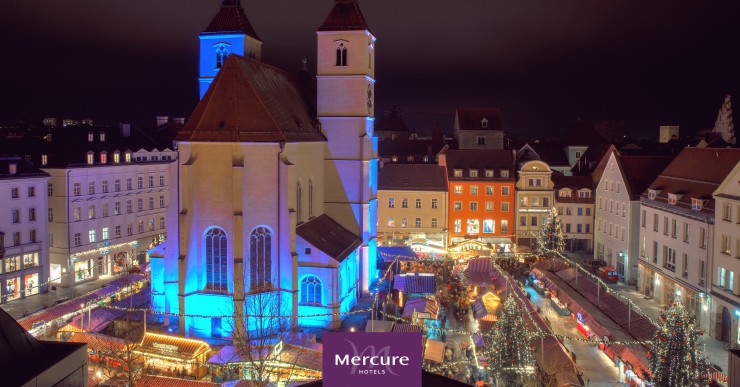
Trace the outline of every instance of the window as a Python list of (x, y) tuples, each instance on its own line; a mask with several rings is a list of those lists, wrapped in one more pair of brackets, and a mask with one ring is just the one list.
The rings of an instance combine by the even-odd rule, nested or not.
[(131, 161), (131, 154), (128, 150), (125, 154), (125, 160), (123, 160), (127, 163), (130, 163)]
[(670, 247), (663, 245), (663, 266), (668, 269), (675, 272), (676, 258), (676, 251)]
[(322, 304), (322, 287), (321, 282), (316, 276), (310, 275), (304, 278), (301, 282), (301, 290), (300, 299), (302, 304)]
[(165, 217), (160, 217), (160, 229), (164, 229), (166, 228), (166, 224)]
[[(509, 170), (500, 170), (501, 178), (509, 178)], [(508, 191), (508, 186), (507, 188), (507, 193)]]
[(29, 233), (29, 243), (33, 243), (37, 242), (36, 237), (36, 230), (30, 230)]
[(107, 203), (104, 203), (102, 206), (102, 216), (104, 217), (108, 217), (109, 215), (109, 207)]
[(495, 220), (490, 219), (486, 219), (484, 220), (483, 221), (483, 232), (486, 233), (495, 233)]
[(114, 215), (120, 215), (120, 202), (115, 202), (114, 205)]
[(395, 208), (395, 199), (393, 198), (389, 198), (388, 201), (388, 208)]
[(89, 182), (88, 187), (88, 194), (93, 195), (91, 194), (95, 194), (95, 183), (93, 182)]
[(707, 242), (706, 241), (706, 228), (702, 227), (700, 227), (699, 234), (699, 242), (700, 248), (705, 249), (706, 249)]
[(128, 178), (126, 182), (126, 186), (127, 190), (132, 190), (132, 179), (130, 178)]
[(418, 198), (415, 201), (415, 208), (420, 209), (422, 208), (422, 199)]
[(404, 228), (408, 227), (408, 221), (407, 217), (402, 217), (401, 220), (401, 227)]
[(474, 186), (470, 186), (470, 195), (478, 195), (478, 186), (476, 185), (472, 185)]
[(486, 169), (484, 173), (485, 177), (488, 178), (493, 178), (494, 176), (494, 171), (491, 169)]
[(143, 233), (144, 231), (144, 222), (143, 220), (139, 220), (138, 223), (138, 233)]
[(654, 200), (656, 197), (656, 190), (650, 189), (648, 191), (648, 195), (649, 199)]
[(164, 208), (165, 206), (165, 197), (162, 195), (160, 195), (159, 200), (159, 204), (160, 208)]
[(585, 232), (587, 233), (591, 233), (591, 225), (589, 224), (585, 224)]
[(53, 208), (48, 208), (47, 217), (48, 222), (53, 222), (54, 217), (53, 216)]
[(585, 211), (586, 215), (587, 216), (591, 216), (591, 208), (587, 207)]
[(659, 228), (659, 216), (656, 212), (654, 215), (653, 213), (653, 231), (658, 232)]
[(684, 252), (682, 259), (682, 277), (684, 278), (688, 278), (688, 255), (685, 253)]
[(677, 195), (675, 194), (670, 193), (668, 194), (667, 195), (668, 199), (668, 203), (672, 205), (676, 205), (677, 201)]
[(537, 226), (538, 224), (538, 217), (536, 216), (532, 216), (531, 219), (531, 226)]
[(690, 227), (688, 223), (684, 223), (683, 226), (683, 241), (687, 243), (689, 242), (689, 235)]
[[(308, 202), (308, 215), (311, 219), (314, 215), (314, 200), (313, 181), (309, 179), (308, 185), (309, 189)], [(164, 198), (162, 195), (160, 198), (160, 206), (164, 208)], [(163, 180), (163, 176), (161, 180), (162, 182)]]
[(703, 201), (700, 199), (698, 199), (692, 198), (692, 210), (701, 210), (703, 206)]
[(480, 227), (479, 220), (477, 219), (468, 219), (467, 222), (467, 234), (478, 234), (480, 231)]
[(89, 242), (92, 243), (96, 241), (96, 230), (92, 229), (94, 230), (89, 230)]
[(620, 191), (621, 183), (619, 182), (617, 182), (617, 187), (616, 192), (619, 193), (620, 193)]
[(725, 221), (731, 222), (732, 220), (732, 206), (728, 204), (723, 204), (722, 213), (722, 219)]
[(143, 198), (138, 198), (137, 201), (137, 211), (143, 211)]
[(668, 235), (669, 233), (669, 222), (668, 217), (664, 217), (663, 220), (663, 233), (664, 235)]
[(81, 195), (81, 183), (74, 183), (73, 186), (73, 192), (75, 196), (77, 196)]
[(347, 66), (347, 49), (344, 45), (343, 43), (340, 43), (336, 50), (336, 66)]
[(477, 211), (478, 209), (478, 202), (470, 202), (470, 207), (469, 205), (470, 211)]
[(165, 185), (165, 177), (164, 175), (160, 175), (159, 178), (159, 186), (162, 187)]
[(120, 238), (121, 236), (121, 227), (120, 225), (116, 225), (114, 228), (114, 237), (116, 238)]
[(128, 213), (132, 213), (132, 202), (131, 200), (127, 200), (126, 204), (127, 212)]
[(36, 209), (34, 208), (29, 208), (28, 211), (28, 220), (31, 221), (35, 221), (36, 219)]
[(215, 291), (228, 291), (228, 282), (227, 271), (228, 267), (227, 246), (227, 238), (225, 232), (220, 228), (215, 227), (208, 230), (205, 236), (206, 274), (206, 284), (205, 289)]
[(229, 54), (227, 49), (225, 45), (221, 44), (215, 47), (216, 62), (215, 65), (217, 69), (219, 69), (223, 67), (225, 60)]
[(127, 235), (130, 236), (133, 234), (133, 224), (128, 224), (127, 227)]
[(456, 169), (453, 171), (454, 177), (462, 177), (463, 171), (462, 173), (462, 169)]
[(114, 154), (114, 160), (113, 158), (114, 163), (119, 164), (120, 162), (120, 153), (119, 151), (115, 151)]
[(469, 172), (469, 176), (472, 178), (477, 178), (478, 176), (478, 170), (476, 169), (471, 169)]
[(454, 186), (454, 194), (459, 195), (463, 194), (462, 193), (462, 187), (463, 186), (458, 185)]
[(431, 218), (431, 226), (432, 228), (436, 228), (438, 227), (438, 223), (437, 218)]
[(420, 218), (415, 218), (415, 227), (417, 228), (421, 228), (422, 226), (422, 219)]
[(101, 190), (102, 188), (102, 193), (108, 193), (108, 182), (107, 180), (103, 180)]
[(154, 208), (154, 197), (150, 197), (148, 198), (149, 210), (153, 210)]
[(480, 145), (485, 145), (486, 143), (486, 137), (484, 136), (477, 136), (477, 144)]
[(149, 188), (153, 188), (154, 186), (154, 176), (150, 175), (149, 177), (148, 175), (148, 186)]
[(583, 208), (579, 207), (577, 209), (577, 215), (579, 216), (583, 216)]
[(437, 209), (438, 207), (438, 199), (434, 198), (432, 199), (431, 200), (431, 208), (433, 209)]
[(572, 208), (570, 207), (566, 207), (565, 210), (566, 211), (565, 215), (569, 216), (572, 215)]
[(508, 233), (508, 220), (502, 220), (500, 221), (501, 233), (505, 234)]
[(583, 232), (582, 229), (582, 224), (577, 224), (577, 233), (581, 233)]
[(114, 188), (115, 192), (119, 192), (121, 189), (121, 183), (120, 179), (116, 179), (114, 182)]
[(104, 227), (103, 229), (102, 227), (102, 240), (108, 240), (109, 238), (109, 229), (108, 227)]
[(52, 195), (53, 197), (53, 185), (52, 183), (48, 183), (47, 186), (47, 196), (51, 197)]
[(658, 257), (658, 245), (657, 241), (653, 241), (653, 246), (652, 253), (653, 251), (652, 259), (653, 263), (657, 263)]
[(154, 219), (150, 219), (149, 222), (149, 231), (154, 231), (155, 229), (155, 221)]
[(726, 235), (722, 235), (721, 238), (720, 252), (727, 255), (731, 255), (731, 239), (730, 237)]
[(463, 202), (458, 201), (454, 202), (454, 211), (462, 211), (462, 203)]
[(526, 216), (520, 216), (520, 221), (519, 223), (521, 227), (527, 226), (527, 220)]
[(461, 231), (461, 221), (460, 219), (456, 219), (455, 221), (454, 219), (454, 232), (456, 233), (460, 233)]
[(254, 291), (268, 288), (272, 288), (271, 269), (272, 260), (271, 259), (271, 233), (266, 227), (258, 227), (251, 233), (250, 242), (250, 290)]
[(571, 224), (569, 223), (567, 223), (565, 228), (565, 232), (568, 233), (572, 232), (571, 231)]
[(106, 151), (102, 151), (100, 154), (100, 163), (103, 164), (107, 164), (107, 153)]
[(642, 210), (641, 213), (641, 227), (644, 228), (646, 227), (646, 210)]
[(406, 198), (402, 198), (402, 208), (408, 208), (408, 199)]
[(723, 289), (726, 285), (726, 269), (719, 267), (718, 270), (718, 286), (723, 287)]
[(677, 221), (674, 217), (671, 221), (671, 235), (673, 239), (677, 238)]
[(143, 176), (139, 176), (138, 178), (137, 176), (137, 185), (138, 189), (143, 189)]
[(94, 153), (91, 151), (87, 153), (87, 160), (86, 160), (88, 165), (93, 165), (94, 163)]
[(501, 211), (504, 212), (508, 212), (509, 210), (509, 202), (502, 202), (501, 205)]
[(81, 219), (81, 208), (79, 207), (75, 207), (74, 210), (74, 221), (80, 221)]
[(12, 212), (12, 223), (20, 223), (20, 210), (18, 209), (13, 209)]
[(95, 207), (94, 205), (90, 205), (88, 209), (88, 219), (94, 219), (96, 215)]
[(494, 211), (494, 202), (485, 202), (485, 211)]
[(705, 284), (705, 261), (701, 260), (699, 262), (699, 285), (702, 286)]
[(579, 191), (579, 198), (590, 198), (591, 196), (591, 192), (589, 191)]
[(492, 186), (486, 186), (485, 189), (485, 194), (489, 196), (494, 195), (494, 187)]
[(53, 233), (49, 233), (48, 235), (49, 247), (54, 247), (54, 235)]
[(14, 232), (13, 235), (13, 246), (17, 246), (21, 244), (21, 239), (20, 232)]

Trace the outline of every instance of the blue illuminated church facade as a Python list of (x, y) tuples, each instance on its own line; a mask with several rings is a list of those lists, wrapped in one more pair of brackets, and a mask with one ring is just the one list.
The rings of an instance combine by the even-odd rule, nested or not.
[(265, 324), (277, 324), (275, 319), (254, 315), (282, 315), (280, 330), (301, 327), (338, 328), (344, 316), (377, 278), (376, 257), (377, 191), (377, 139), (373, 134), (375, 38), (369, 30), (356, 0), (338, 0), (317, 32), (318, 46), (316, 78), (303, 69), (300, 73), (287, 72), (261, 62), (262, 44), (238, 0), (222, 0), (221, 8), (200, 37), (200, 102), (177, 137), (178, 161), (170, 173), (179, 190), (172, 190), (167, 226), (167, 243), (162, 257), (151, 257), (153, 309), (169, 314), (164, 320), (171, 330), (188, 337), (254, 338)]

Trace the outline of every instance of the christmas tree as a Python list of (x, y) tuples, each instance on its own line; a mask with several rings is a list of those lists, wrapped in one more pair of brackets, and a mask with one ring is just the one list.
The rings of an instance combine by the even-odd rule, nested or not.
[(728, 93), (718, 113), (713, 132), (721, 135), (723, 140), (729, 144), (736, 144), (736, 137), (734, 127), (732, 112), (731, 96)]
[(564, 250), (564, 242), (562, 228), (556, 209), (552, 208), (545, 223), (543, 224), (537, 239), (537, 244), (539, 255), (552, 256), (555, 252), (562, 253)]
[(704, 356), (699, 339), (700, 332), (695, 325), (694, 319), (679, 302), (674, 302), (667, 311), (661, 314), (661, 320), (653, 340), (649, 356), (649, 360), (652, 377), (655, 386), (668, 387), (692, 387), (707, 386), (709, 382), (707, 371), (707, 362)]
[(497, 380), (497, 386), (525, 386), (534, 381), (534, 373), (535, 369), (534, 360), (528, 340), (529, 336), (522, 317), (522, 310), (513, 297), (509, 296), (505, 302), (495, 327), (489, 337), (488, 344), (491, 368)]

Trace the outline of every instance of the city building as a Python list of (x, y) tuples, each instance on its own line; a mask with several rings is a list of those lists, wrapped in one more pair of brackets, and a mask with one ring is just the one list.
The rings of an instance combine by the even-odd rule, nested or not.
[(439, 164), (446, 168), (449, 194), (448, 205), (448, 237), (450, 246), (472, 240), (492, 246), (497, 251), (510, 251), (514, 229), (515, 199), (514, 184), (515, 161), (513, 151), (488, 149), (489, 150), (449, 150), (439, 155)]
[(433, 245), (442, 249), (446, 243), (448, 200), (448, 188), (447, 177), (445, 168), (436, 164), (388, 164), (380, 170), (378, 176), (378, 242), (386, 245), (403, 244), (413, 241)]
[(0, 302), (5, 302), (34, 295), (48, 291), (49, 266), (48, 253), (47, 203), (46, 188), (49, 177), (46, 173), (22, 161), (17, 157), (0, 157), (0, 164), (0, 235)]
[(717, 322), (715, 326), (720, 328), (711, 335), (723, 341), (736, 345), (740, 344), (740, 333), (737, 323), (740, 312), (740, 290), (734, 275), (740, 271), (740, 164), (736, 162), (735, 166), (729, 173), (713, 194), (714, 202), (714, 232), (713, 245), (711, 249), (713, 253), (712, 267), (706, 272), (712, 274), (712, 287), (710, 292), (712, 299), (713, 313)]
[(459, 149), (504, 149), (504, 133), (498, 108), (458, 108), (456, 111), (453, 132), (453, 136), (457, 143)]
[[(184, 316), (166, 318), (164, 322), (184, 336), (231, 338), (243, 342), (248, 337), (269, 335), (297, 326), (327, 328), (339, 328), (343, 312), (348, 312), (376, 278), (377, 176), (377, 139), (373, 136), (375, 40), (355, 0), (337, 1), (318, 31), (317, 85), (305, 69), (296, 75), (260, 62), (257, 54), (230, 52), (176, 139), (180, 158), (174, 175), (178, 182), (177, 203), (168, 214), (168, 238), (179, 243), (167, 244), (163, 258), (152, 258), (152, 309)], [(249, 22), (239, 1), (226, 0), (206, 31), (215, 42)], [(205, 44), (201, 38), (201, 63), (217, 63), (223, 52), (220, 45)], [(270, 319), (270, 315), (292, 315), (291, 319)], [(238, 17), (220, 19), (225, 10)]]
[(638, 275), (638, 267), (640, 207), (640, 196), (647, 187), (670, 162), (672, 158), (651, 156), (620, 156), (615, 150), (603, 156), (606, 160), (603, 170), (599, 169), (601, 177), (596, 186), (595, 195), (596, 202), (594, 240), (594, 257), (617, 269), (620, 280), (637, 285)]
[(554, 186), (552, 178), (553, 171), (544, 161), (534, 160), (523, 163), (518, 172), (518, 179), (516, 185), (516, 212), (518, 219), (516, 227), (516, 242), (518, 246), (528, 247), (532, 249), (536, 247), (536, 240), (540, 230), (554, 204)]
[(672, 140), (679, 139), (679, 135), (680, 127), (673, 125), (660, 125), (659, 128), (659, 137), (658, 142), (662, 144), (666, 144)]
[(376, 117), (374, 131), (375, 134), (378, 139), (379, 143), (387, 139), (393, 140), (400, 139), (409, 139), (411, 132), (407, 126), (403, 118), (403, 112), (398, 112), (396, 105), (393, 105), (392, 110), (384, 112), (383, 116), (379, 117)]
[[(728, 234), (727, 226), (736, 229), (732, 221), (736, 209), (723, 198), (721, 207), (717, 208), (713, 195), (740, 161), (740, 149), (685, 148), (658, 176), (643, 193), (641, 198), (640, 233), (640, 288), (660, 305), (667, 305), (677, 298), (692, 312), (702, 327), (710, 330), (715, 322), (720, 325), (722, 318), (722, 309), (717, 310), (716, 318), (706, 311), (702, 314), (702, 304), (709, 303), (709, 295), (719, 307), (722, 299), (730, 300), (740, 293), (733, 274), (738, 266), (732, 257), (733, 243), (739, 234)], [(730, 327), (725, 327), (726, 331), (718, 328), (717, 336), (729, 342)], [(715, 224), (722, 225), (723, 234), (715, 232)], [(714, 275), (713, 281), (708, 275)]]
[(564, 176), (557, 174), (552, 174), (555, 193), (555, 203), (561, 222), (566, 251), (593, 252), (594, 197), (593, 182), (590, 176)]
[(525, 163), (529, 161), (538, 160), (545, 162), (550, 168), (554, 172), (567, 176), (571, 175), (571, 167), (567, 159), (566, 148), (557, 142), (553, 143), (536, 142), (531, 144), (529, 143), (524, 144), (517, 152), (516, 157), (518, 170)]

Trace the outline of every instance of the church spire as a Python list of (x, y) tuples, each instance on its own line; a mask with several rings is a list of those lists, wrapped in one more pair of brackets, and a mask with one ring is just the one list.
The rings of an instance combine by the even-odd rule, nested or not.
[(357, 0), (335, 0), (334, 7), (327, 17), (323, 24), (319, 27), (318, 31), (341, 31), (364, 30), (370, 30), (361, 11)]

